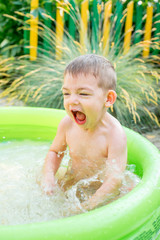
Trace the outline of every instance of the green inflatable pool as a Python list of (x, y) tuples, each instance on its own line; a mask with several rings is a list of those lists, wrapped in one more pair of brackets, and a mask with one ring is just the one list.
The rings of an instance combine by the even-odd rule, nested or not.
[[(131, 130), (125, 128), (128, 141), (128, 163), (136, 165), (136, 172), (142, 179), (138, 186), (129, 193), (123, 197), (106, 206), (97, 209), (92, 211), (75, 216), (53, 221), (32, 224), (11, 226), (0, 226), (0, 240), (70, 240), (68, 239), (76, 240), (130, 240), (148, 240), (159, 239), (160, 235), (160, 153), (156, 147), (143, 137)], [(0, 110), (0, 141), (12, 139), (28, 139), (35, 140), (40, 138), (43, 140), (53, 140), (59, 122), (65, 114), (65, 112), (61, 110), (57, 110), (38, 108), (19, 107), (5, 108), (1, 107)]]

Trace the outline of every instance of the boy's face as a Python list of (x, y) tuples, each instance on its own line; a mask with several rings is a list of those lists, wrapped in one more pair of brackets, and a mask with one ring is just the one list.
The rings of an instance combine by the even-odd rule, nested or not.
[(66, 111), (73, 121), (77, 124), (85, 129), (91, 129), (96, 127), (99, 122), (103, 117), (106, 111), (105, 103), (106, 101), (107, 93), (103, 89), (98, 86), (98, 80), (91, 74), (86, 75), (82, 74), (78, 74), (75, 78), (71, 74), (67, 73), (64, 78), (64, 84), (62, 90), (63, 90), (64, 100), (64, 106)]

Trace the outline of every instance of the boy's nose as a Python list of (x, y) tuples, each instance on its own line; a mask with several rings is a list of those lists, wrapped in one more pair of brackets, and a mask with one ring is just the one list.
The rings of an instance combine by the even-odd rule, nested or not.
[(69, 105), (77, 105), (79, 102), (77, 96), (75, 94), (71, 94), (69, 98)]

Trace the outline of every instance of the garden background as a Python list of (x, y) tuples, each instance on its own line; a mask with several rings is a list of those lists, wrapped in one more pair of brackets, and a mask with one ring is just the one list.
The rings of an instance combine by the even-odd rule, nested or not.
[(86, 1), (60, 1), (46, 0), (40, 1), (34, 0), (30, 1), (10, 0), (6, 2), (0, 0), (0, 106), (19, 105), (55, 108), (63, 108), (63, 98), (61, 90), (64, 68), (72, 59), (81, 54), (90, 53), (96, 53), (105, 56), (113, 63), (117, 73), (117, 91), (118, 97), (116, 102), (110, 111), (124, 126), (131, 128), (145, 135), (160, 149), (160, 109), (159, 105), (160, 101), (160, 69), (159, 65), (160, 61), (160, 3), (157, 1), (119, 1)]

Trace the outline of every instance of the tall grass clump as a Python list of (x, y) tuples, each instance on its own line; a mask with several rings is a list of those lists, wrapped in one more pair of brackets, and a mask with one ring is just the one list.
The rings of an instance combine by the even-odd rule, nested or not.
[[(60, 59), (56, 57), (55, 53), (56, 45), (56, 37), (55, 32), (48, 28), (41, 22), (39, 24), (39, 43), (44, 37), (45, 32), (45, 39), (48, 43), (48, 50), (44, 50), (41, 43), (38, 51), (39, 53), (38, 58), (34, 61), (29, 61), (29, 55), (22, 56), (9, 60), (10, 71), (13, 72), (11, 78), (1, 77), (0, 82), (0, 88), (3, 87), (3, 91), (0, 95), (0, 97), (7, 96), (9, 100), (15, 99), (24, 101), (23, 102), (28, 106), (55, 108), (63, 109), (63, 98), (61, 89), (63, 82), (63, 73), (66, 66), (70, 61), (81, 54), (94, 53), (105, 56), (107, 58), (113, 63), (117, 74), (117, 93), (118, 97), (116, 102), (110, 111), (123, 125), (139, 131), (144, 131), (160, 125), (156, 112), (160, 102), (160, 88), (159, 81), (160, 71), (158, 68), (159, 57), (155, 55), (145, 59), (141, 58), (144, 46), (145, 43), (133, 44), (127, 54), (124, 55), (122, 47), (123, 43), (123, 38), (121, 38), (119, 43), (114, 44), (114, 19), (111, 31), (111, 46), (108, 53), (103, 48), (102, 27), (100, 24), (97, 30), (98, 36), (98, 41), (96, 47), (93, 47), (92, 35), (90, 30), (83, 46), (79, 43), (78, 34), (76, 40), (73, 39), (66, 29), (64, 36), (63, 44), (59, 46), (59, 50), (63, 53)], [(80, 28), (80, 15), (77, 7), (73, 17), (77, 27), (77, 35)], [(52, 19), (54, 25), (56, 24), (54, 19), (45, 13), (43, 17)], [(159, 48), (159, 44), (151, 42), (152, 48)], [(70, 6), (63, 10), (67, 12)], [(119, 48), (118, 54), (117, 52), (117, 48)]]

